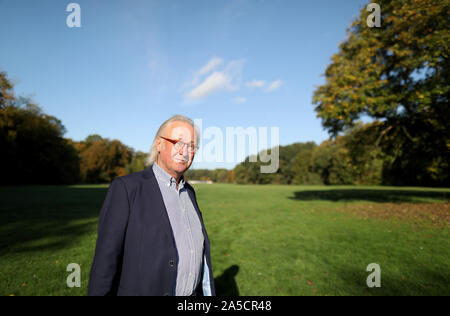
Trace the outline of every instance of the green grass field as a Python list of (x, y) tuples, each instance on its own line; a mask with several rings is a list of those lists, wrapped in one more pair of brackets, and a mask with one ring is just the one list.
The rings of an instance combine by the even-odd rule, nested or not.
[[(212, 244), (213, 267), (218, 295), (450, 295), (450, 249), (449, 245), (450, 213), (450, 189), (437, 189), (394, 187), (316, 186), (295, 186), (269, 185), (265, 186), (215, 184), (195, 186), (199, 203)], [(81, 186), (56, 186), (0, 187), (0, 295), (85, 295), (95, 246), (98, 215), (108, 186)], [(68, 288), (66, 284), (67, 273), (66, 268), (69, 263), (81, 264), (81, 288)], [(366, 280), (370, 273), (365, 270), (369, 263), (378, 263), (381, 268), (381, 288), (367, 288)]]

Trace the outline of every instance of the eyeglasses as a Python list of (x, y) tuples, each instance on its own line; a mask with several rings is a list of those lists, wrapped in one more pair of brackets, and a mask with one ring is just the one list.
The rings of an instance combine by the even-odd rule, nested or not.
[(179, 151), (181, 149), (186, 147), (189, 153), (194, 153), (198, 150), (198, 146), (197, 146), (192, 143), (186, 143), (179, 140), (175, 140), (171, 139), (161, 136), (158, 136), (167, 141), (168, 141), (174, 145), (175, 150)]

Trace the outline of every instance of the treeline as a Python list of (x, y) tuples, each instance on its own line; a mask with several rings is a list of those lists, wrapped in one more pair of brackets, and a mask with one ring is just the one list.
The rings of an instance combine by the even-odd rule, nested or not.
[[(260, 172), (261, 162), (250, 162), (250, 156), (232, 170), (222, 169), (192, 169), (187, 171), (185, 175), (188, 180), (210, 180), (214, 182), (246, 184), (351, 184), (398, 185), (449, 186), (450, 176), (448, 169), (448, 152), (431, 154), (424, 146), (423, 154), (418, 154), (420, 143), (413, 143), (405, 149), (403, 137), (387, 133), (383, 122), (375, 121), (368, 124), (357, 123), (333, 139), (325, 141), (318, 145), (313, 142), (291, 144), (279, 147), (279, 168), (276, 173), (268, 174)], [(0, 72), (0, 163), (3, 168), (0, 184), (4, 185), (19, 184), (62, 184), (85, 183), (109, 183), (116, 177), (143, 170), (146, 166), (147, 153), (136, 151), (117, 140), (112, 140), (96, 135), (90, 135), (85, 140), (77, 142), (63, 137), (66, 131), (60, 120), (45, 113), (29, 99), (14, 96), (12, 84), (8, 80), (5, 72)], [(439, 166), (432, 163), (439, 160)]]
[(363, 125), (359, 124), (334, 140), (327, 140), (318, 145), (314, 142), (298, 143), (279, 147), (279, 170), (275, 173), (261, 173), (260, 168), (263, 164), (259, 162), (250, 162), (250, 157), (246, 158), (244, 162), (240, 163), (232, 170), (221, 169), (211, 170), (204, 169), (198, 170), (189, 170), (186, 175), (188, 179), (205, 180), (211, 180), (215, 182), (222, 182), (244, 184), (366, 184), (380, 185), (388, 183), (389, 176), (382, 170), (386, 170), (385, 158), (377, 144), (366, 138), (365, 132), (377, 123)]
[(69, 140), (63, 138), (65, 129), (60, 120), (44, 113), (39, 107), (28, 99), (14, 97), (12, 84), (8, 80), (5, 72), (0, 72), (0, 146), (1, 150), (0, 165), (2, 167), (1, 184), (73, 183), (79, 181), (79, 159), (75, 148), (71, 145)]
[(297, 143), (279, 148), (279, 168), (277, 172), (272, 174), (260, 173), (261, 163), (251, 163), (248, 157), (241, 163), (234, 168), (234, 176), (236, 183), (273, 184), (331, 184), (370, 184), (374, 185), (387, 184), (387, 178), (383, 171), (384, 157), (379, 147), (375, 144), (362, 137), (361, 133), (368, 128), (370, 124), (364, 125), (360, 124), (333, 140), (324, 141), (319, 145), (313, 142)]
[(438, 160), (445, 168), (449, 162), (447, 151), (439, 155), (429, 155), (426, 147), (424, 147), (421, 154), (417, 148), (421, 144), (413, 144), (402, 150), (391, 150), (391, 148), (402, 148), (404, 139), (400, 136), (395, 137), (385, 134), (382, 122), (375, 121), (366, 125), (359, 122), (334, 139), (324, 141), (319, 145), (313, 142), (299, 143), (279, 147), (279, 170), (275, 173), (269, 174), (260, 172), (261, 162), (250, 162), (250, 156), (226, 174), (226, 170), (200, 170), (187, 171), (188, 178), (202, 180), (243, 184), (282, 184), (367, 185), (400, 185), (423, 186), (439, 186), (448, 187), (450, 183), (450, 174), (444, 167), (433, 166), (433, 161)]
[(16, 97), (13, 92), (13, 86), (7, 78), (6, 72), (0, 72), (0, 146), (1, 150), (0, 161), (2, 172), (0, 184), (4, 185), (19, 184), (62, 184), (85, 183), (107, 183), (119, 176), (143, 169), (145, 153), (137, 152), (117, 140), (105, 139), (98, 135), (88, 136), (84, 141), (76, 142), (63, 137), (66, 131), (60, 120), (44, 113), (40, 107), (27, 98)]

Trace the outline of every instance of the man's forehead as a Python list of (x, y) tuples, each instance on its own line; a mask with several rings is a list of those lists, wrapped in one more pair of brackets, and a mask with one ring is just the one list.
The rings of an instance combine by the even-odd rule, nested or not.
[(173, 126), (171, 126), (171, 132), (170, 134), (172, 138), (176, 139), (180, 139), (187, 138), (192, 139), (193, 137), (194, 130), (193, 127), (187, 124), (179, 124), (175, 125), (175, 122)]

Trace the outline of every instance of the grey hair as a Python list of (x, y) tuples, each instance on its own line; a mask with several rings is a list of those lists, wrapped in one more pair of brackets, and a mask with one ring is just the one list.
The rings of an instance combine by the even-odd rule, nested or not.
[(186, 123), (190, 125), (194, 128), (194, 134), (195, 138), (194, 141), (195, 145), (198, 145), (200, 140), (200, 134), (198, 130), (193, 121), (189, 118), (185, 116), (177, 114), (173, 116), (164, 122), (159, 128), (156, 134), (151, 147), (149, 156), (148, 156), (146, 164), (147, 166), (151, 165), (157, 161), (159, 154), (156, 148), (156, 141), (162, 134), (169, 125), (175, 122), (182, 122)]

